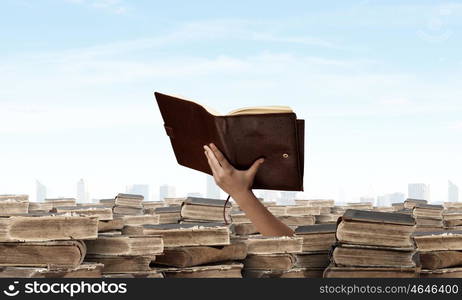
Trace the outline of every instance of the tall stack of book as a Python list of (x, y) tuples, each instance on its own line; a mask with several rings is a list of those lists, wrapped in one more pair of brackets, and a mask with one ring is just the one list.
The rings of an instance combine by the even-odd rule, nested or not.
[(87, 249), (83, 240), (89, 240), (96, 239), (98, 226), (97, 217), (89, 217), (71, 213), (33, 213), (29, 214), (14, 214), (0, 217), (0, 277), (18, 278), (31, 277), (101, 277), (102, 264), (94, 263), (82, 263)]
[(294, 229), (300, 226), (311, 225), (315, 224), (316, 216), (320, 215), (320, 207), (301, 205), (288, 205), (286, 206), (269, 206), (268, 210), (280, 220), (288, 226)]
[[(172, 206), (156, 208), (154, 213), (164, 217), (161, 223), (168, 222), (170, 217), (171, 224), (164, 224), (156, 226), (145, 225), (141, 226), (125, 226), (124, 233), (156, 234), (163, 238), (165, 248), (162, 254), (157, 256), (152, 265), (166, 277), (240, 277), (241, 264), (234, 262), (245, 258), (247, 249), (244, 243), (230, 243), (230, 226), (223, 223), (225, 217), (229, 220), (229, 214), (231, 210), (231, 204), (225, 205), (225, 200), (190, 197), (181, 199), (181, 205), (166, 198)], [(179, 219), (181, 224), (177, 224)]]
[[(143, 196), (139, 195), (127, 194), (120, 193), (113, 199), (104, 199), (100, 200), (100, 206), (113, 211), (113, 217), (99, 218), (99, 233), (97, 239), (87, 243), (88, 249), (85, 261), (97, 262), (104, 265), (102, 272), (104, 277), (152, 277), (157, 278), (163, 276), (150, 267), (151, 262), (155, 257), (163, 252), (163, 243), (162, 238), (155, 236), (122, 236), (121, 232), (124, 226), (148, 225), (146, 224), (154, 225), (159, 224), (159, 216), (146, 213), (144, 206)], [(79, 213), (85, 213), (82, 209)]]
[(143, 203), (144, 197), (141, 195), (119, 193), (115, 198), (113, 210), (114, 214), (129, 215), (143, 215)]
[(303, 226), (296, 229), (295, 234), (303, 239), (302, 246), (302, 252), (295, 255), (296, 261), (296, 266), (310, 271), (313, 278), (322, 278), (324, 269), (329, 265), (329, 254), (336, 241), (335, 235), (336, 231), (336, 224), (316, 224), (318, 225)]
[(29, 205), (28, 196), (26, 195), (0, 195), (0, 216), (6, 216), (16, 214), (26, 214), (28, 213)]
[(417, 205), (423, 205), (428, 204), (428, 202), (427, 200), (415, 199), (409, 198), (405, 200), (403, 204), (404, 207), (402, 208), (407, 209), (412, 209)]
[(423, 204), (417, 203), (414, 207), (412, 213), (417, 225), (416, 231), (423, 232), (427, 232), (442, 231), (444, 230), (443, 215), (443, 206), (439, 205), (435, 205)]
[(423, 278), (462, 278), (462, 231), (445, 231), (441, 232), (416, 232), (414, 235), (414, 239), (420, 254), (420, 260), (422, 265), (422, 269), (419, 275)]
[(111, 232), (109, 233), (99, 233), (97, 239), (87, 242), (87, 254), (84, 261), (99, 263), (103, 265), (102, 273), (104, 277), (135, 277), (162, 278), (162, 275), (150, 267), (151, 262), (155, 259), (156, 255), (163, 254), (163, 241), (161, 237), (156, 235), (146, 235), (142, 236), (132, 235), (121, 235), (121, 233)]
[(252, 236), (235, 238), (237, 240), (244, 241), (248, 247), (248, 255), (244, 262), (244, 277), (257, 278), (297, 278), (312, 277), (311, 270), (304, 268), (296, 267), (296, 259), (295, 255), (302, 252), (302, 246), (303, 240), (299, 237), (274, 237)]
[(449, 230), (461, 230), (462, 228), (462, 202), (446, 202), (442, 205), (444, 206), (443, 217), (445, 228)]
[(404, 214), (372, 211), (352, 210), (347, 210), (338, 224), (336, 234), (337, 244), (331, 255), (331, 265), (324, 271), (324, 277), (333, 278), (367, 278), (374, 277), (383, 278), (418, 277), (418, 261), (415, 246), (411, 237), (415, 228), (415, 222), (412, 216)]
[[(315, 223), (318, 224), (335, 223), (338, 217), (336, 219), (336, 214), (333, 213), (332, 210), (335, 205), (334, 200), (329, 200), (331, 199), (326, 200), (322, 199), (310, 200), (302, 200), (296, 199), (295, 202), (298, 205), (302, 205), (312, 207), (318, 207), (319, 209), (319, 215), (315, 215)], [(312, 225), (310, 224), (303, 224), (306, 225)]]
[(230, 226), (222, 223), (188, 223), (186, 224), (173, 224), (130, 226), (125, 226), (123, 230), (123, 235), (134, 235), (138, 236), (151, 235), (161, 236), (164, 243), (164, 249), (163, 254), (156, 256), (153, 266), (167, 278), (195, 278), (218, 277), (228, 278), (233, 277), (241, 277), (242, 264), (237, 262), (245, 258), (247, 254), (247, 246), (243, 243), (231, 243), (230, 236)]
[(200, 223), (221, 222), (230, 221), (231, 203), (218, 199), (214, 199), (191, 197), (186, 198), (181, 205), (180, 214), (182, 224), (183, 223)]

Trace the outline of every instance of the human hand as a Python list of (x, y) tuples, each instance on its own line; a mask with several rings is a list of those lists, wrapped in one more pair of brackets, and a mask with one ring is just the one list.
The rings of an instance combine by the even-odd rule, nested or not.
[(250, 192), (254, 178), (260, 166), (264, 162), (263, 158), (256, 160), (248, 170), (242, 171), (235, 169), (226, 159), (219, 149), (212, 143), (208, 145), (204, 145), (204, 153), (207, 158), (210, 167), (213, 173), (213, 176), (217, 185), (230, 195), (233, 199), (240, 198), (237, 196)]

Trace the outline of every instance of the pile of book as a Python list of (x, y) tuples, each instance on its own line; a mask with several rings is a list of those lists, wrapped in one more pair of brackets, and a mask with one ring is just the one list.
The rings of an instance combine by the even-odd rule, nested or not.
[(224, 218), (230, 220), (231, 204), (225, 205), (225, 201), (217, 199), (210, 199), (191, 197), (187, 198), (167, 198), (168, 206), (155, 209), (155, 214), (163, 215), (164, 219), (160, 225), (125, 226), (123, 230), (123, 234), (147, 235), (151, 234), (161, 236), (164, 242), (164, 252), (153, 260), (152, 265), (156, 270), (168, 278), (195, 278), (218, 277), (227, 278), (242, 277), (241, 272), (243, 266), (241, 262), (247, 256), (247, 247), (245, 243), (237, 241), (231, 241), (231, 225), (225, 224)]
[(414, 235), (414, 239), (418, 249), (422, 266), (420, 274), (421, 278), (462, 278), (462, 231), (442, 231), (437, 232), (416, 232)]
[(445, 228), (449, 230), (461, 230), (462, 228), (462, 202), (446, 202), (442, 205), (444, 206), (443, 217)]
[(305, 269), (306, 277), (317, 278), (322, 278), (324, 270), (329, 264), (329, 254), (336, 241), (335, 235), (336, 231), (336, 224), (332, 223), (333, 224), (317, 224), (315, 225), (298, 227), (295, 231), (295, 235), (302, 238), (302, 252), (295, 255), (296, 261), (296, 266)]
[(2, 216), (0, 216), (0, 277), (8, 278), (41, 277), (101, 277), (102, 265), (97, 263), (82, 263), (88, 249), (84, 241), (97, 239), (98, 221), (96, 216), (84, 216), (68, 212), (64, 213), (33, 212), (25, 211), (23, 204), (29, 201), (23, 196), (8, 195), (1, 197), (0, 202), (2, 209)]
[(123, 226), (135, 226), (149, 224), (159, 224), (159, 217), (145, 211), (152, 209), (153, 204), (148, 203), (146, 209), (142, 195), (136, 195), (119, 193), (114, 199), (104, 199), (100, 200), (98, 205), (80, 207), (79, 209), (73, 208), (74, 213), (86, 214), (97, 211), (104, 211), (108, 213), (103, 216), (99, 213), (98, 218), (99, 218), (98, 235), (97, 239), (87, 242), (87, 254), (85, 258), (85, 262), (95, 262), (103, 265), (102, 274), (105, 277), (137, 277), (162, 278), (162, 275), (150, 267), (151, 262), (155, 259), (155, 256), (163, 253), (163, 241), (161, 237), (153, 235), (142, 236), (126, 235), (122, 235)]
[[(317, 200), (295, 200), (295, 204), (299, 205), (311, 207), (315, 207), (319, 208), (319, 214), (315, 216), (315, 223), (318, 224), (335, 223), (341, 215), (336, 213), (332, 211), (335, 205), (334, 200), (315, 199)], [(310, 224), (303, 224), (306, 225), (312, 225)]]
[(313, 206), (299, 205), (289, 205), (285, 206), (271, 206), (267, 207), (270, 212), (285, 224), (290, 227), (294, 229), (300, 226), (310, 225), (315, 224), (316, 220), (316, 216), (321, 215), (320, 207)]
[(0, 216), (6, 216), (14, 214), (23, 214), (28, 213), (29, 207), (28, 195), (0, 195)]
[(416, 222), (416, 231), (421, 232), (444, 231), (443, 214), (443, 210), (444, 210), (443, 206), (439, 205), (420, 204), (416, 204), (413, 209), (412, 214)]
[(76, 203), (75, 198), (61, 198), (47, 199), (43, 202), (28, 202), (28, 195), (0, 195), (0, 277), (98, 277), (203, 278), (212, 277), (233, 278), (248, 277), (257, 278), (374, 277), (440, 277), (462, 277), (462, 204), (447, 202), (444, 206), (430, 205), (424, 200), (412, 199), (387, 207), (375, 207), (370, 203), (352, 203), (336, 207), (333, 200), (295, 200), (295, 205), (281, 205), (259, 199), (273, 214), (295, 231), (294, 237), (263, 237), (235, 202), (225, 204), (224, 200), (192, 197), (182, 198), (167, 198), (163, 201), (145, 201), (141, 195), (118, 194), (113, 199), (101, 199), (98, 203)]
[(310, 270), (299, 266), (296, 259), (296, 254), (302, 252), (302, 247), (303, 239), (299, 237), (273, 237), (253, 236), (235, 238), (236, 240), (245, 242), (248, 248), (248, 255), (245, 259), (244, 264), (244, 277), (255, 278), (301, 278), (310, 276)]
[(415, 228), (415, 222), (412, 216), (406, 214), (358, 210), (347, 210), (338, 224), (336, 232), (337, 243), (331, 255), (331, 263), (324, 273), (324, 277), (331, 278), (369, 278), (374, 277), (385, 278), (415, 277), (419, 275), (417, 253), (411, 236)]

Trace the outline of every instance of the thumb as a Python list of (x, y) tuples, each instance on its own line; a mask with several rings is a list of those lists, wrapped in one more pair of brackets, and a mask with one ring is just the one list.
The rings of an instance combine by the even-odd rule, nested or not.
[(257, 160), (256, 160), (248, 170), (248, 175), (252, 177), (250, 178), (254, 178), (261, 164), (263, 164), (264, 160), (265, 159), (261, 158)]

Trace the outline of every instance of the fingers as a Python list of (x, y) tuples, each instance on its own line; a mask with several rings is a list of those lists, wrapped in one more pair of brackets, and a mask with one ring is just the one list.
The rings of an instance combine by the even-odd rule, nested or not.
[(206, 154), (208, 161), (209, 164), (214, 174), (218, 174), (221, 170), (222, 168), (219, 163), (212, 150), (208, 146), (204, 145), (205, 154)]
[(216, 172), (216, 170), (215, 170), (213, 165), (208, 155), (208, 153), (205, 149), (204, 154), (205, 155), (210, 168), (211, 169), (213, 174), (217, 173)]
[(249, 176), (251, 176), (251, 178), (254, 178), (258, 170), (261, 165), (262, 163), (263, 165), (264, 160), (265, 159), (261, 158), (257, 160), (256, 160), (252, 165), (247, 171)]
[(210, 146), (210, 147), (214, 154), (216, 158), (220, 164), (224, 169), (227, 169), (232, 167), (222, 153), (215, 145), (216, 144), (211, 143)]

